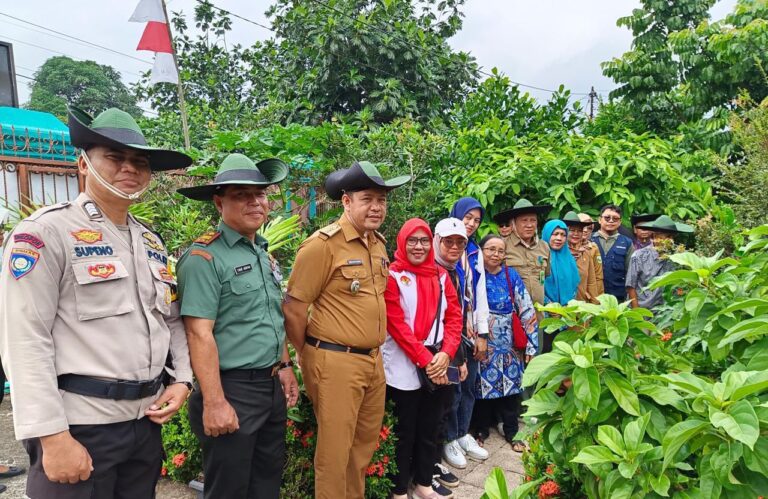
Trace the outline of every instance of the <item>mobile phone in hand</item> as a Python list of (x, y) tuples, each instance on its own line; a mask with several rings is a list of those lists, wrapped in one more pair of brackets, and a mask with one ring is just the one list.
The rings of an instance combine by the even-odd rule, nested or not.
[(449, 384), (460, 384), (460, 376), (458, 367), (450, 366), (447, 369), (447, 376)]

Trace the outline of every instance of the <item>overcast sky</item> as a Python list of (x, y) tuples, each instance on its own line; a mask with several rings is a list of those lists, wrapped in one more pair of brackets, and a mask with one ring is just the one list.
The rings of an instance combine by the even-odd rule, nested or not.
[[(515, 82), (553, 90), (562, 83), (583, 100), (592, 85), (603, 96), (614, 87), (612, 81), (601, 75), (600, 62), (619, 56), (630, 48), (631, 34), (627, 29), (616, 27), (616, 19), (629, 14), (640, 3), (634, 0), (466, 0), (463, 30), (450, 41), (455, 48), (470, 52), (487, 72), (496, 66)], [(127, 21), (139, 0), (35, 0), (26, 2), (1, 2), (0, 12), (105, 46), (151, 62), (152, 53), (134, 51), (144, 26)], [(111, 65), (121, 72), (126, 83), (135, 81), (139, 72), (152, 66), (131, 58), (88, 46), (0, 15), (0, 40), (13, 42), (17, 74), (29, 76), (48, 58), (62, 53), (77, 59), (88, 59)], [(271, 0), (214, 0), (215, 5), (264, 24), (270, 24), (263, 15)], [(227, 40), (247, 45), (270, 36), (270, 31), (233, 18), (233, 30)], [(192, 14), (196, 0), (169, 0), (169, 10)], [(722, 0), (712, 9), (713, 19), (720, 19), (733, 9), (736, 0)], [(24, 103), (29, 97), (28, 80), (19, 76), (19, 99)], [(549, 92), (526, 88), (536, 98), (547, 99)]]

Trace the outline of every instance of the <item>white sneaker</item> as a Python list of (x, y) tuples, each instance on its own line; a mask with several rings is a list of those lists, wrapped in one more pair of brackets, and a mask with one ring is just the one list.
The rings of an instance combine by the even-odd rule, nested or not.
[(457, 441), (460, 446), (466, 453), (467, 457), (479, 461), (483, 461), (489, 457), (489, 454), (487, 450), (479, 446), (474, 438), (470, 435), (466, 434)]
[(443, 456), (446, 462), (451, 466), (458, 469), (464, 469), (467, 465), (466, 459), (459, 444), (458, 440), (454, 440), (444, 445), (443, 452)]

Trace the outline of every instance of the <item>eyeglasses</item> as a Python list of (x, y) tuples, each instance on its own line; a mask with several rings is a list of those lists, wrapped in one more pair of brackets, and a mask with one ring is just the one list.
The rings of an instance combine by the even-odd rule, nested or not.
[(505, 255), (505, 250), (503, 249), (499, 249), (495, 250), (491, 248), (483, 248), (483, 252), (487, 253), (491, 255), (501, 255), (501, 256)]
[(464, 249), (467, 245), (467, 241), (462, 239), (441, 239), (441, 242), (447, 247), (455, 247), (460, 249)]
[(412, 237), (406, 238), (406, 245), (409, 247), (414, 247), (418, 245), (423, 247), (427, 247), (431, 246), (431, 240), (427, 237), (418, 238)]
[(621, 220), (621, 217), (615, 216), (602, 216), (602, 217), (605, 221), (612, 222), (616, 222)]

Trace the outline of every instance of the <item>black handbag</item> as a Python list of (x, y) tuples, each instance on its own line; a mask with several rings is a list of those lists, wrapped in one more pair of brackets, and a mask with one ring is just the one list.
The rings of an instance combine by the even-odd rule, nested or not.
[[(417, 371), (422, 388), (426, 389), (430, 394), (442, 385), (435, 384), (429, 377), (426, 372), (426, 368), (419, 368)], [(437, 313), (435, 319), (436, 325), (434, 331), (434, 337), (437, 338), (440, 328), (440, 318), (442, 309), (443, 293), (442, 283), (440, 283), (440, 290)], [(442, 347), (442, 341), (431, 345), (423, 345), (434, 355), (441, 351)], [(451, 362), (452, 367), (455, 360), (455, 355)], [(459, 345), (459, 349), (463, 346)]]

